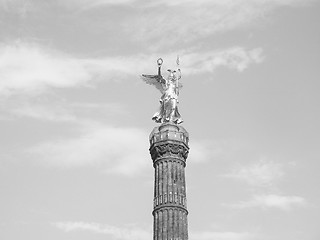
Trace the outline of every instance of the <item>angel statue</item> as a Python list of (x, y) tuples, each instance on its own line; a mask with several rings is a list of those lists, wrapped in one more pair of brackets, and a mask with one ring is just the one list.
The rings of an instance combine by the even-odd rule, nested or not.
[[(168, 122), (172, 122), (176, 124), (179, 124), (183, 122), (180, 114), (178, 110), (178, 102), (179, 91), (182, 87), (182, 84), (178, 82), (181, 78), (181, 69), (174, 70), (168, 69), (169, 74), (167, 79), (163, 78), (161, 74), (161, 66), (163, 61), (160, 57), (157, 61), (158, 67), (158, 75), (148, 75), (142, 74), (142, 78), (147, 84), (154, 85), (162, 94), (160, 101), (160, 108), (158, 112), (156, 112), (152, 118), (156, 122), (161, 123)], [(179, 65), (179, 57), (177, 60), (177, 65)]]

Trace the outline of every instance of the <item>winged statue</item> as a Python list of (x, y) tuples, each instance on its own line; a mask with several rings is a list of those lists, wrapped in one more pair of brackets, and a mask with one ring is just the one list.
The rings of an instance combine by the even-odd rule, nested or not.
[[(169, 74), (166, 80), (161, 74), (161, 68), (163, 61), (160, 57), (157, 61), (158, 67), (158, 75), (150, 75), (142, 74), (142, 78), (146, 83), (154, 86), (160, 91), (162, 95), (160, 99), (160, 106), (159, 111), (154, 114), (152, 118), (155, 122), (161, 123), (168, 122), (172, 122), (176, 124), (179, 124), (183, 122), (180, 114), (178, 110), (178, 106), (179, 100), (178, 102), (179, 91), (182, 87), (182, 85), (179, 81), (181, 78), (181, 69), (174, 70), (168, 69)], [(177, 65), (179, 65), (179, 57), (177, 60)]]

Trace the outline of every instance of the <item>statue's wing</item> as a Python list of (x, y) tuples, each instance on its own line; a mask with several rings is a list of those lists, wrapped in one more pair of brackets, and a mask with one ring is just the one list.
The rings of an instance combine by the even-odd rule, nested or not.
[(141, 77), (143, 81), (150, 85), (151, 85), (155, 86), (162, 94), (164, 92), (163, 83), (165, 83), (165, 81), (161, 75), (147, 75), (143, 74)]

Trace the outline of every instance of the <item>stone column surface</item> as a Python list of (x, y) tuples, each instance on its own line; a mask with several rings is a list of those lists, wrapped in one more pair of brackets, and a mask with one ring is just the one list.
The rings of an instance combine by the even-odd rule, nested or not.
[(154, 240), (187, 240), (188, 238), (187, 210), (186, 189), (185, 173), (186, 161), (189, 150), (188, 144), (189, 138), (188, 132), (181, 126), (173, 123), (164, 123), (161, 125), (154, 128), (150, 135), (150, 152), (155, 171), (154, 194), (154, 203), (153, 218), (154, 216), (153, 237)]

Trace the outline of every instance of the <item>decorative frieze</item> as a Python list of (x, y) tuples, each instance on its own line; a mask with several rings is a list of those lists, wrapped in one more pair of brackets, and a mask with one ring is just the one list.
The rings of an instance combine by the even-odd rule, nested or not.
[(150, 153), (153, 160), (154, 161), (158, 160), (157, 159), (166, 157), (167, 158), (173, 157), (174, 158), (180, 158), (180, 159), (185, 161), (187, 159), (189, 151), (189, 150), (190, 149), (183, 144), (175, 143), (171, 142), (173, 143), (163, 143), (155, 145), (152, 145), (150, 149)]

